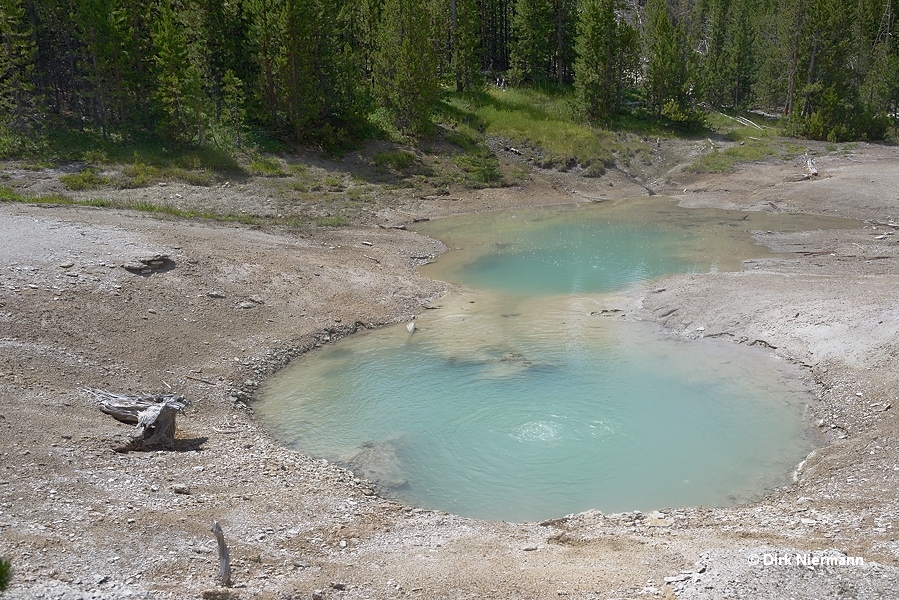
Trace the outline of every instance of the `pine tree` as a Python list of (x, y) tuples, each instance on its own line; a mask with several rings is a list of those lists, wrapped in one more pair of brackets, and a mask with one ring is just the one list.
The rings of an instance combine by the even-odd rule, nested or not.
[(644, 24), (643, 39), (645, 60), (644, 91), (650, 110), (657, 118), (661, 118), (665, 105), (677, 96), (679, 84), (683, 78), (682, 74), (685, 68), (682, 61), (681, 40), (672, 21), (667, 0), (648, 0), (644, 10)]
[(26, 19), (25, 8), (20, 0), (0, 0), (0, 127), (5, 127), (19, 133), (26, 133), (32, 130), (35, 123), (37, 102), (34, 96), (34, 87), (33, 76), (35, 48), (30, 27)]
[(586, 112), (589, 119), (594, 122), (606, 120), (618, 110), (619, 94), (621, 79), (618, 69), (621, 37), (613, 0), (584, 0), (581, 17), (579, 21), (577, 43), (577, 58), (575, 64), (575, 85), (580, 101)]
[(554, 53), (553, 37), (555, 32), (554, 14), (552, 0), (516, 0), (512, 23), (513, 41), (511, 45), (510, 61), (514, 79), (518, 82), (532, 84), (547, 80)]
[(90, 113), (95, 123), (99, 125), (105, 138), (111, 128), (115, 129), (128, 118), (130, 101), (126, 79), (128, 70), (126, 44), (130, 41), (127, 12), (113, 0), (76, 0), (75, 20), (82, 50), (82, 58), (79, 64), (82, 83), (82, 97), (90, 101)]
[(154, 27), (154, 60), (156, 71), (154, 96), (155, 106), (159, 113), (158, 130), (167, 139), (201, 145), (205, 143), (205, 137), (213, 112), (211, 104), (204, 88), (204, 69), (201, 60), (207, 56), (204, 45), (195, 23), (190, 23), (189, 18), (198, 14), (192, 7), (162, 3)]
[(452, 20), (452, 70), (457, 92), (473, 92), (483, 87), (483, 80), (479, 73), (480, 62), (479, 47), (478, 8), (475, 0), (450, 0)]
[(403, 132), (423, 133), (429, 129), (431, 113), (437, 101), (438, 86), (435, 56), (429, 51), (431, 40), (429, 17), (416, 0), (386, 0), (383, 10), (378, 33), (378, 42), (374, 65), (374, 90), (377, 101), (392, 114), (396, 125)]
[(218, 136), (217, 143), (220, 147), (231, 148), (240, 148), (243, 144), (246, 125), (246, 118), (244, 84), (229, 68), (221, 78), (221, 93), (218, 123), (219, 127), (217, 132)]
[(278, 125), (280, 103), (278, 91), (278, 74), (281, 68), (282, 59), (281, 46), (281, 33), (283, 29), (284, 11), (283, 0), (245, 0), (244, 4), (249, 16), (249, 24), (248, 41), (251, 47), (250, 54), (254, 57), (256, 75), (253, 87), (257, 110), (257, 118), (272, 131)]

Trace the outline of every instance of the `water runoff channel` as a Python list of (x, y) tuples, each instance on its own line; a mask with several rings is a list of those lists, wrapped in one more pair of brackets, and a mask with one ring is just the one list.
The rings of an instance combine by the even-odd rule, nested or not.
[(444, 241), (451, 250), (423, 269), (425, 275), (457, 284), (436, 310), (422, 311), (413, 334), (402, 324), (360, 334), (308, 354), (266, 382), (256, 408), (267, 428), (295, 450), (343, 464), (376, 483), (384, 495), (410, 504), (477, 518), (512, 521), (539, 520), (594, 508), (607, 512), (690, 506), (725, 506), (747, 501), (784, 482), (814, 445), (803, 416), (814, 394), (796, 368), (764, 351), (718, 340), (680, 340), (647, 322), (597, 316), (598, 308), (667, 274), (739, 270), (744, 259), (771, 256), (750, 234), (758, 230), (795, 231), (858, 227), (857, 223), (835, 218), (681, 208), (663, 197), (622, 202), (504, 211), (423, 222), (417, 231)]

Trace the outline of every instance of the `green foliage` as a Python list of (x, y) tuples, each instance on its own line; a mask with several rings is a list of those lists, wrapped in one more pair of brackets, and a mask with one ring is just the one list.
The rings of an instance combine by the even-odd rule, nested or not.
[(248, 171), (253, 175), (262, 176), (283, 176), (287, 175), (280, 162), (276, 157), (269, 157), (257, 156), (251, 160)]
[(227, 149), (237, 149), (243, 146), (246, 134), (246, 123), (247, 119), (245, 107), (246, 101), (243, 82), (237, 77), (231, 69), (227, 69), (221, 78), (221, 101), (218, 120), (213, 132), (214, 141), (216, 146)]
[[(179, 0), (164, 3), (135, 0), (67, 0), (63, 2), (0, 0), (0, 157), (49, 155), (54, 161), (77, 152), (48, 143), (64, 127), (72, 137), (94, 136), (111, 161), (151, 136), (171, 153), (212, 148), (247, 155), (302, 144), (337, 155), (374, 134), (400, 141), (433, 134), (432, 118), (441, 81), (476, 100), (483, 91), (483, 74), (539, 87), (575, 81), (578, 105), (590, 122), (619, 125), (645, 111), (657, 119), (658, 127), (693, 126), (702, 119), (698, 101), (731, 110), (755, 107), (787, 116), (787, 129), (799, 135), (835, 139), (884, 137), (899, 106), (899, 46), (895, 42), (895, 0), (649, 0), (642, 2), (615, 0)], [(640, 37), (630, 24), (640, 24)]]
[(547, 80), (553, 53), (552, 36), (554, 30), (553, 15), (553, 8), (551, 0), (516, 0), (513, 21), (514, 36), (512, 45), (511, 60), (513, 76), (517, 83), (532, 84)]
[(12, 572), (11, 563), (7, 560), (3, 558), (0, 558), (0, 592), (1, 592), (7, 589), (11, 580), (12, 576)]
[(374, 87), (376, 98), (390, 112), (393, 122), (400, 131), (422, 134), (431, 130), (431, 114), (438, 98), (438, 84), (435, 58), (429, 47), (432, 34), (427, 14), (415, 0), (386, 0), (378, 32), (378, 49), (374, 57)]
[(171, 141), (202, 145), (206, 142), (206, 132), (210, 123), (211, 106), (203, 86), (203, 66), (202, 61), (206, 54), (201, 52), (202, 40), (190, 39), (188, 34), (197, 30), (189, 21), (189, 11), (176, 12), (172, 4), (165, 2), (160, 5), (160, 15), (156, 21), (153, 39), (155, 51), (153, 59), (156, 72), (156, 87), (154, 95), (160, 118), (156, 127), (162, 137)]
[(545, 166), (565, 168), (572, 161), (582, 165), (613, 165), (617, 155), (641, 147), (642, 143), (634, 140), (624, 142), (622, 137), (606, 130), (594, 128), (584, 123), (577, 110), (572, 90), (566, 87), (555, 91), (521, 88), (505, 90), (491, 90), (473, 98), (454, 96), (446, 98), (444, 111), (453, 115), (454, 119), (478, 130), (489, 136), (508, 140), (528, 157)]
[(752, 98), (752, 89), (755, 84), (760, 44), (757, 39), (759, 27), (756, 22), (761, 8), (758, 0), (709, 0), (704, 3), (699, 3), (700, 9), (699, 17), (704, 25), (703, 37), (706, 41), (707, 50), (701, 59), (702, 67), (701, 78), (706, 99), (712, 106), (739, 109), (745, 106)]
[[(212, 185), (216, 180), (215, 174), (209, 169), (196, 166), (189, 168), (168, 164), (162, 165), (150, 164), (143, 161), (139, 156), (135, 156), (134, 162), (124, 167), (118, 185), (123, 188), (136, 188), (145, 187), (155, 183), (175, 179), (182, 181), (190, 185), (203, 186)], [(193, 165), (200, 165), (197, 161)]]
[(399, 171), (407, 169), (419, 160), (413, 153), (404, 151), (386, 151), (374, 155), (373, 160), (376, 165), (383, 168), (388, 168)]
[(496, 155), (485, 146), (479, 146), (474, 150), (461, 155), (455, 159), (455, 163), (463, 170), (469, 183), (477, 187), (502, 184), (503, 178)]
[(484, 81), (479, 72), (480, 68), (480, 59), (478, 48), (480, 40), (479, 32), (478, 8), (476, 0), (451, 0), (452, 20), (452, 69), (457, 92), (477, 92), (483, 89)]
[(703, 155), (685, 170), (698, 173), (719, 173), (730, 172), (740, 163), (763, 160), (776, 154), (775, 148), (768, 142), (761, 141), (759, 142), (751, 142), (729, 148), (723, 151), (716, 148)]
[(36, 49), (32, 37), (32, 32), (25, 13), (25, 6), (21, 0), (0, 0), (0, 135), (5, 128), (14, 133), (24, 134), (34, 130), (37, 105), (34, 93), (33, 74)]
[(660, 118), (667, 112), (676, 116), (689, 115), (695, 111), (696, 76), (693, 53), (689, 45), (684, 23), (675, 19), (666, 0), (648, 0), (645, 9), (644, 18), (643, 43), (646, 66), (643, 84), (645, 98), (650, 111)]
[(74, 174), (67, 174), (60, 176), (60, 180), (67, 189), (74, 191), (83, 191), (107, 186), (111, 183), (109, 179), (98, 174), (96, 170), (88, 168)]
[(615, 12), (617, 2), (613, 0), (585, 0), (579, 24), (577, 42), (577, 58), (575, 64), (575, 86), (579, 100), (589, 120), (596, 122), (606, 121), (612, 115), (620, 111), (623, 89), (629, 74), (635, 72), (637, 66), (636, 33), (627, 22), (619, 22)]
[(570, 82), (572, 78), (572, 67), (574, 60), (574, 46), (575, 32), (578, 10), (578, 2), (574, 0), (516, 0), (512, 24), (511, 64), (513, 78), (517, 83), (537, 84), (552, 80), (560, 84)]

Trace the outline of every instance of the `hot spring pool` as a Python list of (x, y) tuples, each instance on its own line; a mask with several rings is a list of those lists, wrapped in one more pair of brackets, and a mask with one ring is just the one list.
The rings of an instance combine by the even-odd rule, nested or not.
[(658, 199), (615, 205), (596, 205), (496, 213), (431, 222), (421, 231), (446, 241), (453, 250), (425, 270), (427, 274), (462, 284), (462, 290), (442, 300), (440, 310), (423, 311), (411, 336), (402, 325), (361, 334), (309, 354), (267, 382), (255, 407), (268, 430), (299, 451), (342, 463), (378, 484), (384, 494), (413, 504), (479, 518), (516, 521), (543, 519), (593, 508), (608, 511), (738, 503), (786, 481), (793, 467), (813, 448), (802, 415), (813, 396), (794, 367), (763, 351), (714, 340), (679, 341), (665, 335), (657, 326), (591, 314), (610, 296), (662, 274), (737, 269), (741, 259), (766, 255), (746, 231), (756, 229), (800, 229), (855, 226), (850, 221), (803, 218), (769, 221), (770, 216), (714, 211), (688, 211)]

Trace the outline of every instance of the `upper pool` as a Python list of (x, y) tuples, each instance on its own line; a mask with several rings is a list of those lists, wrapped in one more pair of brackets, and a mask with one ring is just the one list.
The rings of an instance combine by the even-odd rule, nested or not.
[(429, 222), (420, 230), (447, 242), (452, 250), (425, 269), (426, 273), (464, 286), (443, 300), (441, 310), (423, 311), (411, 336), (402, 325), (358, 335), (305, 356), (266, 383), (256, 409), (272, 432), (299, 451), (338, 461), (380, 484), (386, 494), (420, 506), (488, 519), (536, 520), (592, 508), (608, 511), (738, 503), (785, 481), (793, 467), (813, 448), (802, 414), (813, 396), (793, 366), (764, 352), (714, 340), (678, 341), (653, 325), (593, 315), (610, 296), (662, 274), (737, 269), (742, 259), (768, 255), (752, 240), (751, 229), (784, 230), (856, 226), (848, 221), (681, 209), (667, 200), (657, 200), (484, 214)]

